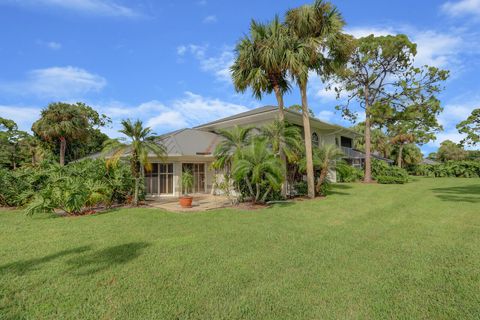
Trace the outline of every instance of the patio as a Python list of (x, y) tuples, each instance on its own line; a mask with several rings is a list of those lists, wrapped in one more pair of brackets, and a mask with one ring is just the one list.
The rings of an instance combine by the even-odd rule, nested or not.
[(146, 204), (150, 207), (163, 209), (168, 211), (177, 212), (193, 212), (204, 211), (221, 208), (229, 207), (232, 205), (228, 197), (224, 196), (215, 195), (207, 194), (193, 194), (193, 199), (192, 208), (182, 208), (179, 204), (178, 197), (150, 197), (146, 199)]

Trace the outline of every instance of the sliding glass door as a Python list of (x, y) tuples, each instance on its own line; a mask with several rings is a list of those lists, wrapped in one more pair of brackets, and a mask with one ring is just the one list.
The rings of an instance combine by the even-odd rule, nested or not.
[(204, 193), (205, 191), (205, 164), (203, 163), (183, 163), (182, 166), (182, 172), (187, 171), (187, 170), (191, 172), (193, 176), (193, 190), (192, 190), (188, 192), (197, 193)]
[(152, 195), (173, 194), (173, 164), (171, 163), (163, 164), (165, 163), (152, 163), (152, 170), (150, 171), (145, 170), (145, 175), (146, 193)]

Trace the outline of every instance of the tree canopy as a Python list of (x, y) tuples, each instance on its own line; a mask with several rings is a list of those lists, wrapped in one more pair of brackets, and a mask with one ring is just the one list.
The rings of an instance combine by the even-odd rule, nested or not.
[(474, 146), (480, 143), (480, 108), (478, 108), (473, 110), (470, 116), (465, 120), (459, 123), (457, 126), (459, 133), (466, 134), (466, 137), (460, 142), (464, 145), (469, 145)]

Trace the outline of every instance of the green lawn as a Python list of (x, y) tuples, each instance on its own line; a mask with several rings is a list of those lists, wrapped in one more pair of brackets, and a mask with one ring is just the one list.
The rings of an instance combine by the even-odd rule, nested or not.
[(382, 185), (342, 184), (335, 187), (334, 194), (325, 199), (307, 201), (255, 211), (222, 210), (188, 214), (169, 213), (153, 209), (125, 209), (94, 216), (63, 218), (40, 216), (30, 218), (17, 211), (0, 211), (0, 319), (114, 319), (326, 319), (330, 318), (355, 319), (415, 318), (432, 319), (478, 319), (480, 312), (480, 179), (433, 179), (417, 178), (414, 182), (404, 185)]

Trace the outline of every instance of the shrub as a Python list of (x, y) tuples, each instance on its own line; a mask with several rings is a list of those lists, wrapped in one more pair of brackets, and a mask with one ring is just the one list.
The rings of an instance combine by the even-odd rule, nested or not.
[(377, 176), (376, 179), (377, 182), (381, 184), (403, 184), (409, 181), (408, 180), (402, 177), (388, 176)]
[(42, 212), (52, 212), (58, 208), (69, 214), (80, 214), (97, 206), (109, 206), (114, 203), (126, 203), (131, 197), (134, 184), (128, 165), (120, 162), (115, 166), (106, 167), (105, 161), (99, 159), (95, 160), (86, 160), (61, 167), (57, 164), (43, 164), (38, 167), (32, 168), (24, 167), (18, 170), (12, 171), (0, 170), (0, 205), (21, 207), (26, 206), (26, 213), (31, 214)]
[[(374, 159), (372, 162), (372, 175), (375, 180), (380, 183), (397, 183), (402, 184), (408, 182), (409, 178), (408, 177), (408, 173), (405, 169), (395, 166), (391, 166), (383, 161)], [(384, 179), (387, 177), (392, 177), (390, 178)]]
[(308, 194), (308, 185), (306, 181), (299, 181), (294, 184), (294, 189), (296, 193), (296, 195), (303, 196)]
[(449, 161), (444, 163), (432, 165), (428, 165), (424, 164), (413, 167), (409, 169), (412, 174), (421, 176), (438, 177), (455, 177), (472, 178), (476, 178), (480, 177), (480, 161)]
[(345, 163), (338, 163), (336, 167), (337, 177), (337, 182), (353, 182), (358, 181), (363, 179), (364, 175), (364, 173), (362, 169), (354, 167)]

